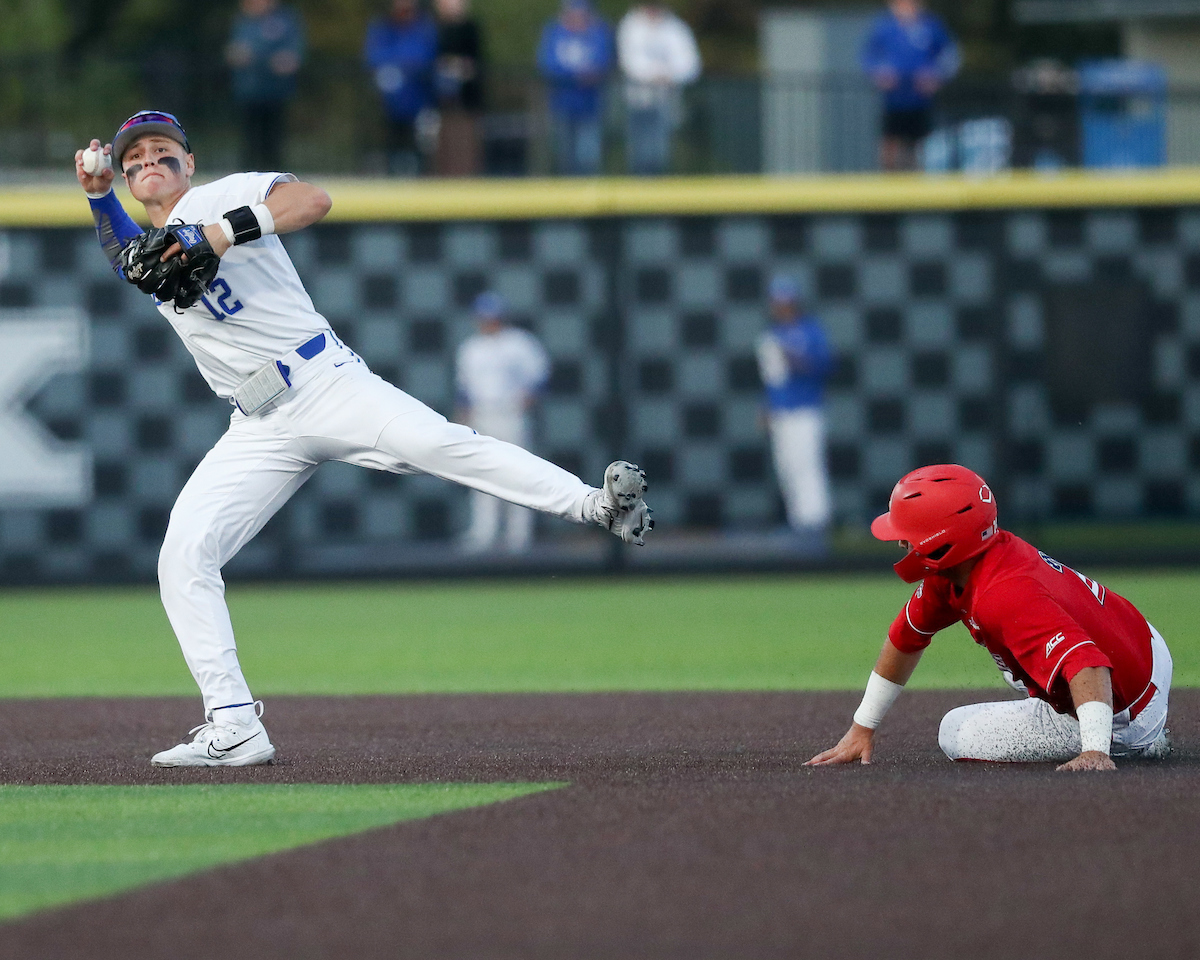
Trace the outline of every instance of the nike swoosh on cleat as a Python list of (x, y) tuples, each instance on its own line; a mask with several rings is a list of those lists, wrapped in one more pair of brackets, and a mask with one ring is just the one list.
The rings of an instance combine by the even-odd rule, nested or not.
[(211, 741), (208, 745), (208, 753), (211, 758), (216, 759), (221, 759), (221, 754), (225, 754), (243, 745), (258, 736), (260, 733), (256, 733), (245, 740), (225, 748), (217, 748), (217, 752), (214, 754), (214, 747)]

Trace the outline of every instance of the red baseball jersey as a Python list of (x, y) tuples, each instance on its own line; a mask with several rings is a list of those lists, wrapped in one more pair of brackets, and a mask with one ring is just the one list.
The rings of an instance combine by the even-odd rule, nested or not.
[(922, 581), (889, 630), (889, 640), (903, 653), (924, 650), (936, 632), (962, 620), (976, 642), (985, 647), (997, 662), (1025, 684), (1030, 693), (1046, 701), (1060, 713), (1075, 714), (1068, 683), (1082, 668), (1110, 667), (1115, 713), (1139, 703), (1150, 686), (1153, 659), (1149, 624), (1131, 602), (1047, 556), (1009, 532), (1003, 530), (972, 571), (965, 587), (960, 589), (944, 577), (932, 575)]

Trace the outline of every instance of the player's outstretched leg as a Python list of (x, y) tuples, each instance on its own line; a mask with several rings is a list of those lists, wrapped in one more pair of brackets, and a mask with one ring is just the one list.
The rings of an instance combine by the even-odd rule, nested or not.
[(603, 486), (589, 494), (584, 503), (584, 520), (601, 525), (626, 542), (644, 546), (644, 534), (654, 529), (653, 513), (642, 498), (648, 488), (645, 473), (634, 464), (620, 460), (612, 462), (605, 471)]
[(555, 515), (577, 522), (600, 524), (625, 541), (642, 545), (644, 534), (654, 527), (642, 495), (647, 488), (644, 473), (632, 464), (619, 460), (608, 466), (602, 488), (594, 489), (572, 474), (511, 443), (480, 435), (467, 426), (450, 423), (441, 415), (371, 373), (363, 373), (356, 382), (360, 404), (343, 403), (341, 409), (360, 415), (364, 411), (383, 421), (373, 445), (365, 451), (342, 450), (337, 458), (373, 468), (407, 472), (416, 470), (460, 484), (521, 506)]
[(194, 736), (191, 741), (154, 755), (151, 761), (153, 765), (163, 767), (188, 766), (246, 766), (272, 763), (276, 752), (260, 719), (263, 707), (262, 701), (209, 710), (206, 722), (190, 731)]
[(1036, 698), (974, 704), (955, 708), (945, 715), (939, 728), (939, 745), (949, 759), (1001, 762), (1065, 762), (1078, 755), (1082, 749), (1078, 721), (1068, 716), (1058, 714), (1048, 703)]

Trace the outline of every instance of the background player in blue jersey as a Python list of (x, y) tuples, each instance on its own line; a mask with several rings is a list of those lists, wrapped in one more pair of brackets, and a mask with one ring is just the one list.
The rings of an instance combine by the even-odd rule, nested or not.
[(831, 509), (825, 460), (823, 402), (825, 382), (833, 368), (833, 358), (826, 334), (817, 319), (806, 309), (800, 284), (791, 277), (779, 275), (772, 279), (769, 292), (772, 326), (759, 340), (757, 354), (760, 376), (765, 387), (767, 415), (777, 476), (781, 485), (789, 525), (798, 533), (821, 536), (830, 522)]
[[(302, 229), (322, 219), (332, 206), (328, 193), (287, 173), (242, 173), (196, 187), (190, 182), (196, 162), (181, 124), (169, 114), (144, 110), (124, 123), (108, 147), (96, 141), (76, 155), (76, 176), (89, 197), (102, 246), (119, 274), (141, 278), (148, 263), (131, 256), (149, 243), (113, 194), (114, 164), (156, 228), (180, 221), (173, 235), (201, 260), (219, 259), (199, 295), (154, 300), (161, 314), (175, 329), (214, 392), (234, 403), (229, 429), (197, 467), (174, 505), (159, 560), (161, 598), (189, 667), (204, 697), (205, 722), (194, 730), (194, 739), (152, 757), (158, 766), (246, 765), (270, 762), (275, 754), (239, 662), (220, 571), (324, 461), (336, 460), (397, 473), (428, 473), (515, 503), (581, 523), (596, 523), (635, 544), (652, 525), (643, 500), (644, 474), (622, 460), (610, 465), (600, 490), (520, 448), (453, 423), (373, 373), (338, 337), (314, 306), (277, 234)], [(173, 246), (152, 259), (157, 266), (177, 255)]]

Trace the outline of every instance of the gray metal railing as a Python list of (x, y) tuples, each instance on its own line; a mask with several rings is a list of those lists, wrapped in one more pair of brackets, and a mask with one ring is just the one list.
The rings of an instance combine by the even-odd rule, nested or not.
[[(75, 149), (92, 136), (108, 137), (121, 117), (151, 105), (180, 115), (208, 171), (238, 168), (239, 130), (226, 70), (220, 63), (161, 52), (135, 60), (93, 58), (68, 64), (49, 56), (0, 57), (0, 175), (66, 170)], [(875, 170), (880, 116), (879, 97), (864, 78), (852, 74), (826, 77), (779, 75), (707, 76), (686, 90), (674, 140), (672, 173), (838, 172)], [(956, 80), (938, 97), (934, 111), (935, 131), (924, 154), (929, 168), (1077, 165), (1084, 161), (1084, 129), (1099, 122), (1144, 119), (1149, 110), (1160, 117), (1151, 135), (1162, 137), (1167, 164), (1200, 164), (1200, 89), (1172, 89), (1160, 106), (1139, 100), (1095, 102), (1073, 93), (1039, 94), (1021, 90), (1007, 77)], [(285, 154), (287, 166), (309, 174), (383, 174), (384, 124), (381, 104), (367, 72), (355, 58), (314, 55), (302, 68), (297, 95), (290, 106)], [(492, 71), (488, 78), (488, 109), (480, 120), (485, 172), (496, 177), (553, 174), (552, 131), (544, 86), (533, 72)], [(624, 116), (620, 83), (613, 81), (606, 97), (604, 173), (625, 171)]]

